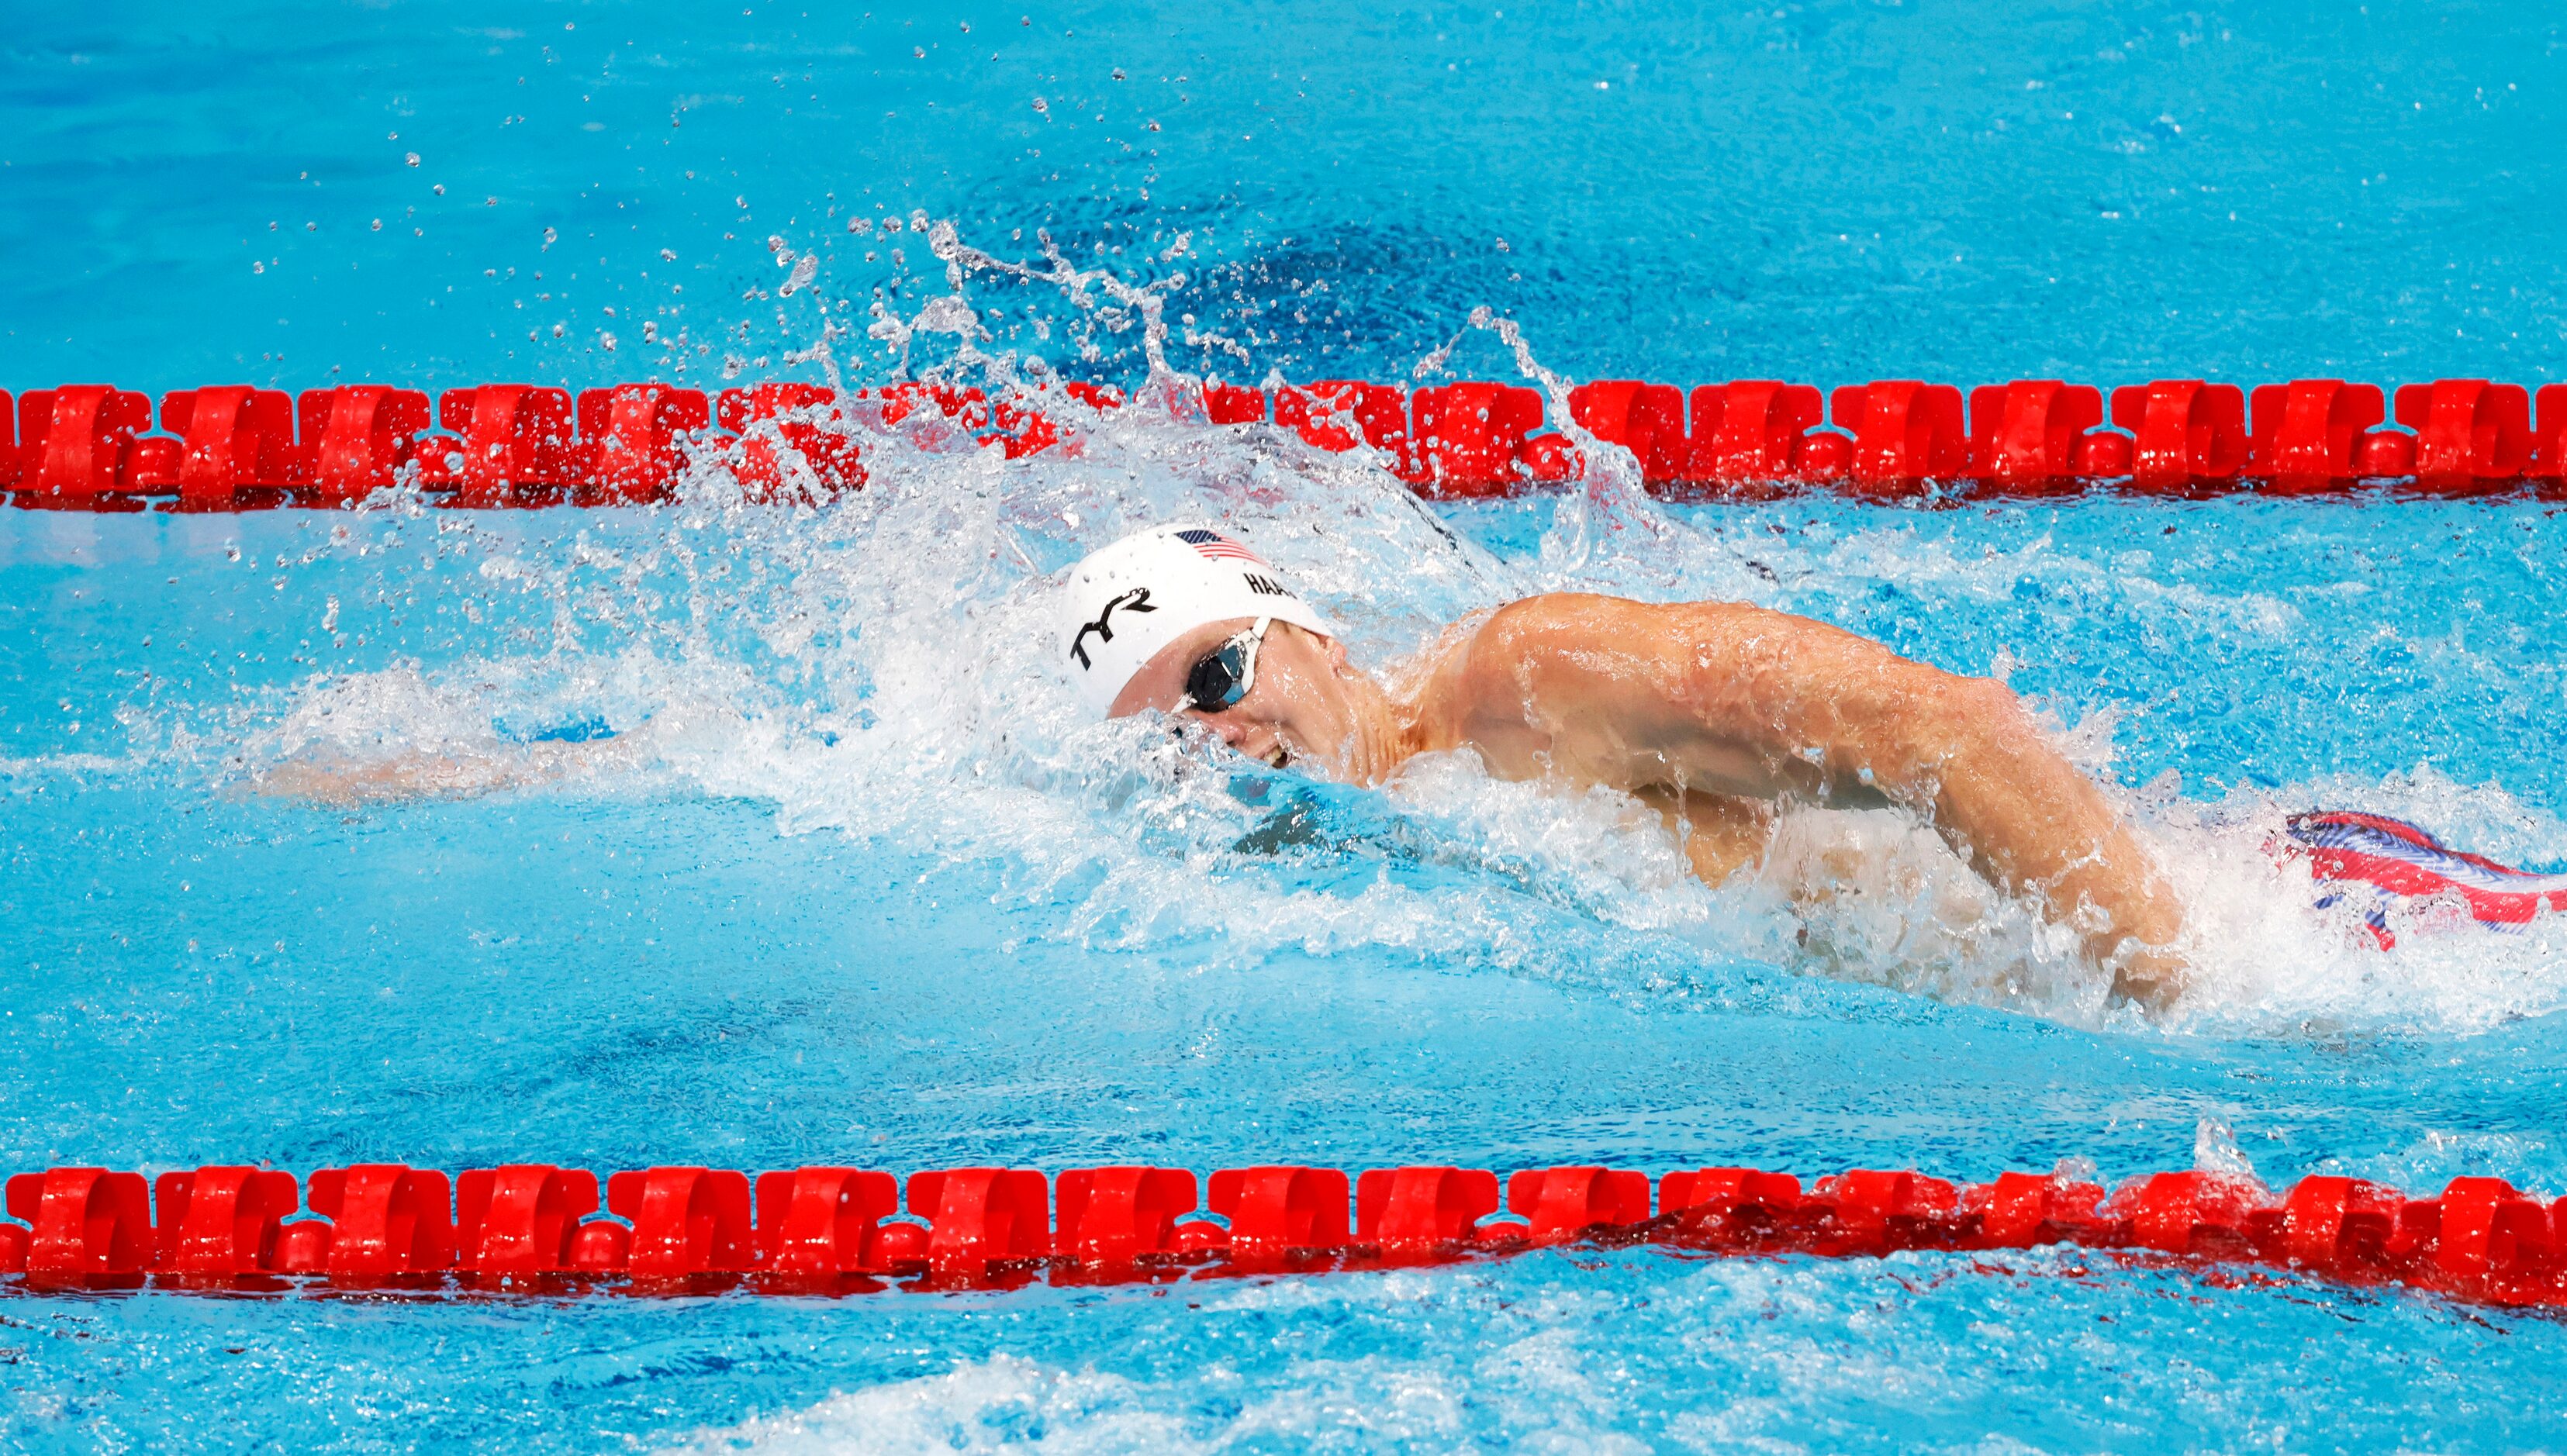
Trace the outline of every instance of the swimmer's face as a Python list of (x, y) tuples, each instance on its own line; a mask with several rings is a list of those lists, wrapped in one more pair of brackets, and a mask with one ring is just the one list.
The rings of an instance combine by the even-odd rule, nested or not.
[[(1269, 626), (1257, 658), (1254, 685), (1241, 702), (1219, 712), (1188, 708), (1184, 715), (1213, 728), (1233, 749), (1265, 763), (1342, 773), (1346, 768), (1358, 724), (1356, 705), (1348, 689), (1352, 673), (1341, 644), (1280, 619)], [(1116, 697), (1109, 716), (1120, 717), (1152, 708), (1173, 712), (1184, 695), (1186, 679), (1198, 661), (1256, 622), (1243, 616), (1207, 623), (1175, 639), (1154, 655)]]

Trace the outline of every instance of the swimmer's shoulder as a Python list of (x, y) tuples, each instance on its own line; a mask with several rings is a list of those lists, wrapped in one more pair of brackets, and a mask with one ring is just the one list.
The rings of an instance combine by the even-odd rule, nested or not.
[(1817, 643), (1878, 645), (1832, 622), (1757, 604), (1710, 599), (1665, 604), (1589, 593), (1552, 593), (1521, 599), (1484, 614), (1474, 640), (1483, 650), (1514, 654), (1545, 650), (1590, 651), (1601, 646), (1636, 652), (1653, 644), (1677, 650), (1724, 644), (1744, 649), (1761, 643), (1794, 650)]
[(1515, 662), (1542, 643), (1590, 631), (1600, 613), (1615, 606), (1639, 606), (1592, 594), (1545, 594), (1475, 610), (1455, 620), (1391, 675), (1398, 681), (1424, 681)]
[(1563, 592), (1528, 597), (1479, 614), (1471, 638), (1472, 650), (1514, 656), (1547, 650), (1582, 650), (1605, 644), (1628, 644), (1634, 633), (1685, 631), (1743, 614), (1772, 614), (1752, 606), (1712, 601), (1665, 604), (1599, 594)]
[(1821, 665), (1834, 670), (1886, 653), (1886, 649), (1828, 623), (1751, 604), (1716, 601), (1653, 603), (1597, 594), (1560, 593), (1524, 598), (1457, 624), (1442, 647), (1441, 677), (1447, 691), (1474, 698), (1566, 690), (1582, 700), (1605, 684), (1653, 685), (1655, 691), (1685, 691), (1694, 677), (1720, 682), (1779, 668)]

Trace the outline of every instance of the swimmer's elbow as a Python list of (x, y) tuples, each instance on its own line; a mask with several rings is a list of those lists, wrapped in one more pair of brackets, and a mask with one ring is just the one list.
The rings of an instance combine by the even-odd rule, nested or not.
[(1922, 781), (1917, 787), (1929, 787), (1955, 768), (1990, 765), (2018, 757), (2028, 750), (2047, 752), (2047, 745), (2029, 711), (2010, 688), (1993, 678), (1969, 677), (1929, 670), (1930, 674), (1911, 684), (1903, 694), (1905, 709), (1891, 726), (1888, 758)]

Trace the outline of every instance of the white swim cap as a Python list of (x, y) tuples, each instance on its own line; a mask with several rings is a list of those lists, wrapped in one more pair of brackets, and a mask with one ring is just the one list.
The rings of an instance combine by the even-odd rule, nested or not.
[(1334, 633), (1327, 621), (1284, 583), (1276, 570), (1244, 545), (1207, 525), (1176, 525), (1144, 530), (1095, 551), (1072, 569), (1061, 608), (1060, 646), (1082, 701), (1101, 719), (1125, 686), (1167, 643), (1208, 622), (1241, 617), (1274, 617), (1327, 636)]

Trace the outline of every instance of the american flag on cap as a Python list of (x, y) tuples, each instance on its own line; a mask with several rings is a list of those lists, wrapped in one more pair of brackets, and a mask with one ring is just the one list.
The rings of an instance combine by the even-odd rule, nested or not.
[(1212, 561), (1241, 561), (1272, 570), (1264, 560), (1245, 547), (1211, 530), (1198, 528), (1181, 530), (1175, 533), (1177, 539), (1189, 545), (1201, 556)]

